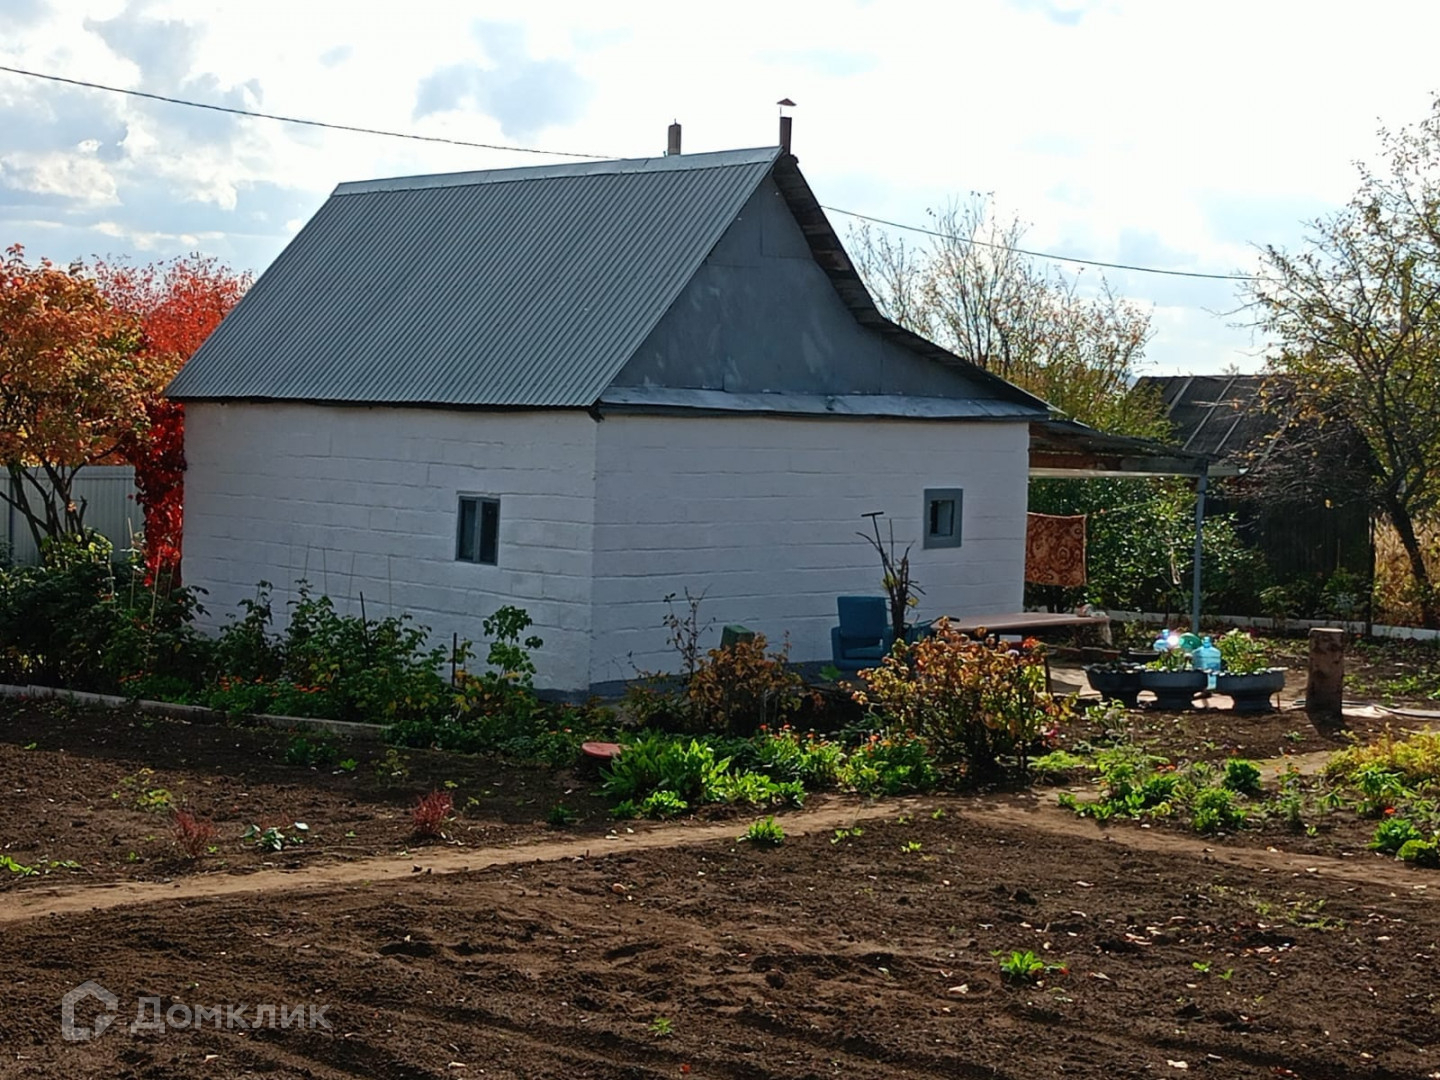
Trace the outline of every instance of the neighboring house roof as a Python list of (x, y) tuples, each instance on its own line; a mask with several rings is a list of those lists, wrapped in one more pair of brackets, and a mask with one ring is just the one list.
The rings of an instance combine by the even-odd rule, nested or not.
[(1260, 391), (1266, 377), (1255, 375), (1222, 375), (1218, 376), (1145, 376), (1136, 381), (1135, 391), (1158, 393), (1163, 402), (1166, 416), (1173, 426), (1173, 441), (1187, 451), (1206, 455), (1216, 460), (1246, 454), (1261, 448), (1263, 441), (1279, 427), (1274, 415), (1266, 410)]
[(269, 400), (466, 407), (590, 407), (596, 403), (679, 296), (760, 185), (773, 176), (818, 263), (857, 322), (907, 351), (963, 372), (992, 402), (976, 412), (988, 416), (1045, 414), (1044, 402), (882, 317), (791, 156), (771, 148), (395, 179), (341, 184), (170, 384), (168, 394), (180, 400)]

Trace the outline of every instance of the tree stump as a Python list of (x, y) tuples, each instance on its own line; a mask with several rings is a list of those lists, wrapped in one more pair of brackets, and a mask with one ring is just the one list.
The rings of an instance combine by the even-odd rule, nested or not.
[(1332, 628), (1312, 628), (1309, 633), (1310, 652), (1306, 696), (1306, 711), (1316, 723), (1326, 722), (1333, 724), (1340, 721), (1342, 712), (1344, 669), (1344, 630)]

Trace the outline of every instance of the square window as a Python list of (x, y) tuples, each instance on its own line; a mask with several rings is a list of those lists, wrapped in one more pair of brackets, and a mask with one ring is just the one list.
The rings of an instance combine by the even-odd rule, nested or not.
[(963, 489), (927, 489), (924, 493), (924, 547), (961, 547), (963, 495)]
[(456, 560), (488, 565), (497, 565), (498, 545), (499, 499), (476, 496), (460, 496), (458, 508)]

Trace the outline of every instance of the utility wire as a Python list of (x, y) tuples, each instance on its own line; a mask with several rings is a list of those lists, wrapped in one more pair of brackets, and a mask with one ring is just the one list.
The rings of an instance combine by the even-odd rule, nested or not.
[(934, 237), (957, 240), (961, 243), (995, 249), (1006, 250), (1037, 258), (1107, 268), (1171, 276), (1228, 281), (1253, 281), (1252, 275), (1221, 274), (1164, 269), (1128, 264), (1123, 264), (1059, 255), (988, 242), (954, 235), (913, 225), (909, 225), (831, 206), (821, 206), (825, 210), (888, 227), (914, 232)]
[[(31, 78), (204, 110), (325, 129), (465, 147), (580, 159), (605, 160), (607, 155), (494, 144), (286, 116), (190, 100), (0, 65), (0, 71)], [(964, 243), (994, 249), (1011, 250), (1017, 253), (1046, 260), (1168, 276), (1225, 281), (1251, 281), (1250, 275), (1232, 275), (1163, 269), (1065, 256), (958, 237), (917, 226), (905, 224), (831, 206), (822, 206), (824, 210), (880, 225), (935, 237), (959, 240)]]
[(328, 122), (261, 112), (183, 99), (127, 88), (113, 86), (1, 65), (0, 70), (22, 76), (161, 102), (241, 116), (271, 120), (304, 126), (467, 147), (553, 156), (603, 160), (606, 155), (546, 150), (535, 148), (495, 144)]

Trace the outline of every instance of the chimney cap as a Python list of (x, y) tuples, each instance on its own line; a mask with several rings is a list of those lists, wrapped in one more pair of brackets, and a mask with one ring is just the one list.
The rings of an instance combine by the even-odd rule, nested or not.
[(776, 104), (783, 107), (795, 107), (796, 103), (787, 97), (780, 99)]

